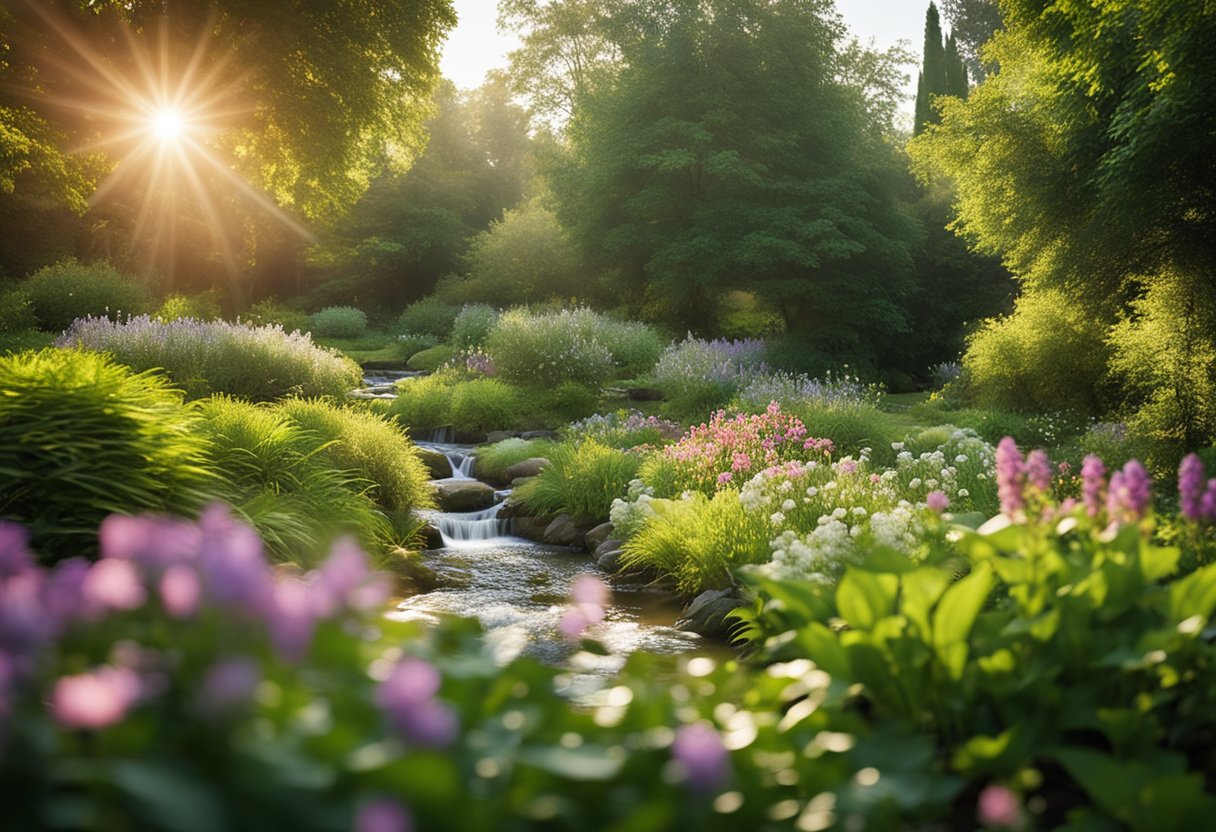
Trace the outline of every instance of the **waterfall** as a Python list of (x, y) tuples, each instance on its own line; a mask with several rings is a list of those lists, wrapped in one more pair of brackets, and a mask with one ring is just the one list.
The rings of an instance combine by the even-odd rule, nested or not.
[(472, 453), (455, 450), (445, 450), (444, 453), (452, 469), (452, 479), (463, 480), (469, 480), (474, 479), (472, 473), (475, 457)]
[(499, 503), (484, 510), (465, 513), (444, 513), (436, 515), (435, 521), (446, 547), (472, 548), (508, 536), (511, 522), (509, 518), (499, 518), (498, 514), (504, 503)]
[(427, 444), (436, 445), (449, 444), (453, 443), (454, 433), (452, 426), (446, 426), (433, 429), (425, 438), (414, 440), (420, 444)]

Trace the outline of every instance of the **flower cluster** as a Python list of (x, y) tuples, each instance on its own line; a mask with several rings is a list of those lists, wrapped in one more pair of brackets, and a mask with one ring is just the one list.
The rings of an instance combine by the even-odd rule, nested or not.
[(476, 349), (464, 354), (464, 367), (470, 373), (476, 376), (492, 377), (496, 375), (496, 371), (494, 363), (491, 357), (487, 354), (479, 349)]
[(786, 461), (811, 457), (826, 458), (835, 450), (830, 440), (808, 438), (806, 428), (797, 417), (782, 412), (779, 404), (773, 401), (762, 414), (744, 414), (728, 417), (724, 411), (718, 411), (709, 422), (692, 428), (677, 444), (663, 449), (664, 459), (678, 466), (682, 483), (686, 489), (710, 494), (719, 489), (744, 482), (759, 472)]
[(485, 350), (492, 360), (498, 375), (508, 381), (529, 384), (554, 385), (569, 381), (589, 386), (600, 385), (613, 375), (614, 365), (612, 352), (599, 336), (599, 328), (603, 318), (589, 309), (563, 310), (556, 313), (537, 314), (521, 308), (504, 312), (486, 339)]
[(636, 410), (621, 410), (613, 413), (596, 414), (571, 424), (564, 431), (575, 442), (590, 439), (611, 447), (628, 448), (646, 445), (659, 446), (679, 439), (684, 431), (679, 423), (656, 416), (647, 416)]
[(739, 391), (765, 370), (763, 360), (765, 348), (764, 342), (756, 339), (732, 340), (719, 339), (710, 341), (694, 338), (690, 333), (684, 341), (668, 347), (660, 356), (654, 371), (656, 382), (670, 393), (678, 394), (691, 389), (713, 387), (729, 392)]
[(775, 400), (784, 406), (807, 405), (826, 407), (861, 405), (876, 405), (882, 393), (880, 386), (863, 384), (859, 377), (849, 375), (847, 370), (838, 374), (827, 373), (822, 380), (803, 375), (780, 372), (758, 376), (745, 386), (739, 394), (739, 401), (743, 406), (751, 408), (763, 407)]
[(176, 319), (166, 323), (144, 315), (120, 322), (104, 318), (79, 318), (55, 343), (61, 347), (78, 347), (112, 354), (117, 361), (139, 371), (161, 368), (193, 399), (216, 393), (226, 393), (256, 400), (272, 400), (291, 394), (303, 396), (342, 396), (359, 385), (362, 374), (357, 364), (339, 353), (316, 346), (308, 334), (286, 333), (280, 325), (254, 326), (217, 320)]

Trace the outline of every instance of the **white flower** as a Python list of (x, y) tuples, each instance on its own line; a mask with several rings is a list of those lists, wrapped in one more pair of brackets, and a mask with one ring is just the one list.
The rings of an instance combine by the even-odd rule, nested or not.
[(770, 520), (772, 524), (778, 526), (784, 523), (785, 519), (785, 515), (780, 512), (775, 512), (770, 516)]
[(892, 450), (899, 452), (904, 450), (905, 446), (905, 442), (892, 442), (891, 445)]
[(922, 481), (920, 477), (914, 477), (909, 483), (909, 488), (913, 489), (917, 489), (921, 487)]
[(831, 515), (832, 519), (837, 520), (843, 520), (847, 515), (847, 510), (842, 507), (838, 507), (833, 510)]
[(970, 493), (968, 489), (963, 488), (959, 489), (957, 493), (960, 498), (965, 498), (970, 496)]
[(781, 506), (782, 510), (787, 512), (793, 510), (796, 506), (795, 501), (791, 499), (786, 499)]
[(859, 506), (852, 508), (852, 515), (859, 517), (865, 517), (868, 512), (864, 507)]
[(813, 497), (817, 495), (819, 490), (816, 486), (811, 486), (806, 489), (806, 495), (809, 497)]

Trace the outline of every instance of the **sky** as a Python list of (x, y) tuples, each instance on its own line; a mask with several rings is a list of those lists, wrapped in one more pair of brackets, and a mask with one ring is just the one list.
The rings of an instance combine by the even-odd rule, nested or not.
[[(507, 53), (517, 44), (513, 36), (500, 34), (496, 29), (495, 0), (454, 0), (459, 21), (445, 45), (441, 61), (442, 73), (464, 89), (478, 87), (489, 70), (505, 66)], [(909, 41), (912, 49), (919, 55), (923, 38), (924, 21), (928, 0), (837, 0), (837, 7), (850, 29), (865, 42), (873, 38), (879, 49), (885, 49), (902, 39)], [(910, 96), (915, 92), (915, 68), (908, 68), (912, 78), (909, 88)], [(909, 99), (903, 109), (910, 113), (913, 105)]]

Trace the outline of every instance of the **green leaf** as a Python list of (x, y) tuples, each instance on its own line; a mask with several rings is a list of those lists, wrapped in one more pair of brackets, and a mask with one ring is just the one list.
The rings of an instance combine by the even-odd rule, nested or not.
[(1210, 618), (1216, 606), (1216, 564), (1211, 564), (1172, 584), (1169, 589), (1169, 609), (1172, 622), (1181, 622), (1195, 616)]
[(893, 612), (899, 581), (895, 575), (866, 572), (850, 567), (837, 589), (836, 602), (841, 615), (854, 629), (869, 630), (877, 621)]
[(945, 593), (933, 616), (933, 643), (941, 660), (946, 666), (952, 678), (957, 679), (961, 678), (967, 655), (966, 641), (973, 625), (987, 597), (992, 585), (992, 569), (986, 562), (977, 565), (971, 574), (959, 581)]
[(617, 757), (610, 755), (607, 748), (597, 745), (585, 745), (578, 748), (570, 749), (557, 746), (527, 749), (520, 754), (521, 762), (570, 780), (581, 781), (604, 781), (613, 779), (620, 772), (624, 761), (623, 756)]

